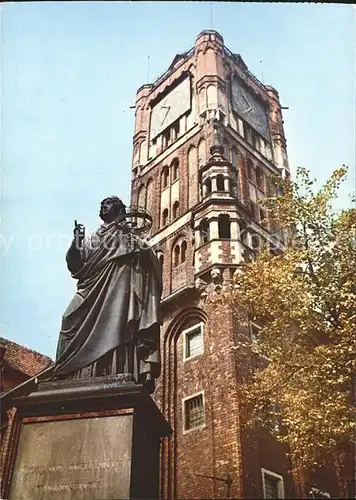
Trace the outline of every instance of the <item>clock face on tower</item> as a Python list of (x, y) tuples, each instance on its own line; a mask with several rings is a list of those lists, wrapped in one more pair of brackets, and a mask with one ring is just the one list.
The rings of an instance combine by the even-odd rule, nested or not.
[(235, 112), (264, 138), (268, 141), (270, 140), (269, 133), (267, 112), (265, 106), (259, 102), (257, 98), (252, 95), (252, 92), (247, 89), (239, 79), (233, 78), (231, 83), (232, 93), (232, 106)]
[(150, 122), (150, 140), (154, 139), (157, 136), (170, 125), (188, 111), (191, 109), (191, 89), (190, 78), (187, 77), (175, 87), (157, 103), (152, 108)]

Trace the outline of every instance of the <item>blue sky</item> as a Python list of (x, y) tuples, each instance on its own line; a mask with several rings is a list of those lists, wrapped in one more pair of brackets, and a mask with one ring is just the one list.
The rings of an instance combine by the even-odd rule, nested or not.
[(43, 2), (5, 4), (1, 5), (1, 120), (0, 335), (54, 357), (62, 314), (75, 291), (75, 285), (66, 268), (64, 257), (75, 219), (85, 224), (89, 232), (97, 227), (99, 202), (107, 195), (116, 194), (129, 202), (134, 111), (128, 108), (134, 104), (136, 89), (147, 82), (147, 57), (150, 56), (149, 76), (151, 81), (164, 72), (176, 53), (189, 49), (200, 31), (212, 28), (220, 32), (230, 50), (241, 54), (249, 68), (256, 76), (279, 90), (282, 104), (290, 107), (284, 114), (289, 157), (293, 171), (299, 165), (309, 168), (318, 180), (324, 181), (332, 170), (344, 163), (349, 165), (352, 173), (341, 191), (340, 206), (348, 204), (347, 195), (353, 190), (355, 162), (355, 68), (354, 29), (356, 12), (348, 5), (217, 3), (210, 4), (202, 2)]

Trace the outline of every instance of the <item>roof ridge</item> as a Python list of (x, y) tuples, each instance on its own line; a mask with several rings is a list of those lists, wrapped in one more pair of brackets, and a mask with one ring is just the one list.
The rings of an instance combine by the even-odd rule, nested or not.
[(46, 366), (53, 364), (53, 360), (48, 356), (6, 338), (0, 336), (0, 346), (2, 346), (4, 351), (4, 361), (13, 368), (27, 375), (33, 375), (44, 368)]
[(41, 357), (46, 358), (52, 361), (54, 361), (50, 357), (35, 350), (18, 343), (5, 338), (5, 337), (0, 336), (0, 346), (3, 340), (6, 343), (11, 343), (12, 345), (17, 346), (24, 350), (28, 351), (41, 356)]

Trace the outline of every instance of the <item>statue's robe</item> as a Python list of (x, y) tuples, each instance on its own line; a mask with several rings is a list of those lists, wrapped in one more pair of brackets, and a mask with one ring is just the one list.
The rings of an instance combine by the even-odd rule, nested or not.
[[(124, 232), (119, 224), (115, 221), (108, 224), (103, 224), (96, 233), (89, 238), (84, 238), (80, 251), (72, 245), (66, 254), (69, 270), (78, 269), (71, 275), (78, 280), (76, 293), (63, 315), (54, 371), (55, 376), (91, 377), (104, 374), (131, 373), (138, 383), (148, 383), (152, 390), (152, 380), (160, 375), (160, 301), (162, 289), (161, 266), (152, 249), (132, 234)], [(146, 347), (140, 351), (140, 346)]]

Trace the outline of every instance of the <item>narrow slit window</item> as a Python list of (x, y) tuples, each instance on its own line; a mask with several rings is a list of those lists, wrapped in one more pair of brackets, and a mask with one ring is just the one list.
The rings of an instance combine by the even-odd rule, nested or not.
[(174, 181), (178, 179), (179, 177), (179, 160), (176, 158), (175, 158), (172, 163), (172, 180)]
[(177, 244), (174, 249), (174, 253), (173, 262), (174, 267), (177, 267), (179, 265), (180, 257), (180, 246)]
[(231, 237), (230, 223), (230, 219), (229, 215), (222, 214), (221, 216), (220, 214), (218, 221), (219, 239), (230, 239)]
[(207, 243), (209, 241), (210, 237), (209, 223), (207, 219), (203, 219), (200, 224), (199, 228), (200, 238), (200, 243), (203, 244)]
[(219, 174), (217, 177), (216, 182), (218, 192), (219, 191), (224, 191), (224, 179), (223, 175)]
[(162, 217), (162, 226), (166, 226), (168, 223), (168, 209), (164, 209), (166, 210), (163, 210)]
[(179, 203), (177, 200), (173, 205), (173, 219), (175, 219), (179, 217)]
[(186, 260), (187, 246), (187, 242), (184, 240), (181, 245), (181, 263), (184, 263)]
[(185, 400), (184, 403), (185, 417), (184, 422), (186, 431), (201, 427), (205, 424), (205, 415), (204, 408), (203, 393), (193, 397)]
[(284, 484), (283, 477), (280, 475), (262, 468), (263, 491), (264, 499), (284, 499)]

